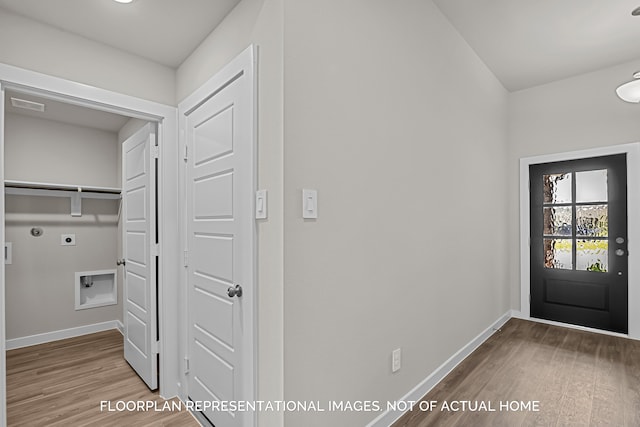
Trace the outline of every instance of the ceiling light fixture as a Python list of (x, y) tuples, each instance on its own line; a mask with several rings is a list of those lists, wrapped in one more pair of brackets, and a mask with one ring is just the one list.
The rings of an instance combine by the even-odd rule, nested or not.
[(119, 3), (128, 4), (128, 3), (132, 3), (133, 0), (113, 0)]
[(617, 95), (623, 100), (627, 102), (634, 103), (640, 103), (640, 71), (633, 73), (634, 80), (626, 83), (618, 87), (616, 90)]

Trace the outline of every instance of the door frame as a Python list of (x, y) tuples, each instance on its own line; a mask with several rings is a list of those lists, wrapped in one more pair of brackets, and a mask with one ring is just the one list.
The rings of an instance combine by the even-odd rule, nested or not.
[[(52, 76), (0, 63), (0, 101), (4, 99), (5, 89), (10, 89), (72, 104), (124, 115), (157, 123), (157, 134), (160, 156), (158, 175), (158, 225), (160, 236), (160, 255), (161, 263), (158, 279), (160, 353), (160, 395), (167, 398), (178, 396), (178, 355), (175, 350), (178, 345), (178, 308), (176, 302), (178, 298), (179, 262), (179, 234), (176, 225), (179, 217), (178, 206), (178, 158), (177, 109), (174, 107)], [(6, 372), (5, 317), (5, 263), (0, 263), (0, 359), (0, 372)], [(0, 106), (0, 185), (4, 186), (4, 102)], [(0, 376), (0, 426), (6, 426), (6, 373)], [(0, 197), (0, 239), (4, 242), (4, 197)]]
[[(251, 206), (253, 222), (248, 251), (253, 257), (247, 264), (251, 270), (246, 276), (252, 278), (251, 283), (243, 283), (242, 285), (246, 293), (243, 297), (251, 308), (249, 312), (245, 340), (243, 346), (242, 367), (247, 375), (243, 378), (245, 395), (240, 398), (244, 401), (255, 401), (257, 396), (258, 327), (257, 302), (258, 295), (257, 258), (258, 239), (255, 217), (255, 194), (257, 187), (257, 74), (257, 46), (251, 44), (212, 77), (178, 104), (179, 144), (181, 150), (179, 171), (180, 229), (183, 266), (179, 281), (184, 284), (180, 291), (180, 323), (179, 330), (183, 333), (180, 342), (179, 353), (182, 360), (182, 368), (179, 374), (181, 387), (179, 397), (184, 401), (188, 400), (186, 378), (188, 351), (188, 271), (186, 267), (186, 261), (188, 243), (187, 220), (187, 164), (185, 160), (188, 154), (185, 128), (187, 116), (237, 77), (241, 73), (245, 74), (250, 85), (251, 99), (252, 148), (251, 152), (253, 167), (251, 180), (253, 187), (253, 194), (247, 196), (252, 200)], [(254, 426), (258, 417), (256, 412), (246, 418)]]
[[(623, 336), (635, 339), (640, 339), (640, 221), (636, 220), (640, 217), (640, 142), (577, 151), (520, 158), (520, 313), (519, 317), (531, 320), (557, 324), (619, 336)], [(627, 199), (629, 270), (628, 275), (628, 334), (623, 334), (538, 319), (530, 316), (530, 216), (529, 175), (529, 166), (534, 164), (547, 163), (612, 155), (617, 154), (627, 154)]]

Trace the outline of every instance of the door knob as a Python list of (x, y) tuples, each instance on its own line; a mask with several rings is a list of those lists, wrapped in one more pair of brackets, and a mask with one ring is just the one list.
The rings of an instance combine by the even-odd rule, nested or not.
[(126, 263), (125, 259), (121, 259), (117, 260), (116, 264), (119, 266), (120, 265), (126, 265)]
[(227, 291), (228, 296), (231, 298), (236, 297), (234, 296), (241, 297), (243, 292), (243, 291), (241, 286), (239, 285), (234, 286), (236, 287), (229, 287)]

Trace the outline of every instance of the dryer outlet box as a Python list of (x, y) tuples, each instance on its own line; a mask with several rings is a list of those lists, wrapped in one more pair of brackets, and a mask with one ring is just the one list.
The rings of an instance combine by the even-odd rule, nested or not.
[(62, 234), (61, 237), (61, 245), (64, 246), (75, 246), (76, 244), (76, 238), (75, 234)]

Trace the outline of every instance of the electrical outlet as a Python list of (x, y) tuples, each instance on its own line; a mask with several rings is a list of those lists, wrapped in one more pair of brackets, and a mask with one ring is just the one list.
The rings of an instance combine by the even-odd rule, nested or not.
[(76, 239), (75, 234), (62, 234), (61, 237), (61, 243), (59, 243), (63, 246), (75, 246), (76, 244)]
[(400, 348), (396, 349), (392, 352), (392, 372), (397, 372), (401, 367), (401, 349)]

